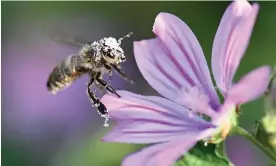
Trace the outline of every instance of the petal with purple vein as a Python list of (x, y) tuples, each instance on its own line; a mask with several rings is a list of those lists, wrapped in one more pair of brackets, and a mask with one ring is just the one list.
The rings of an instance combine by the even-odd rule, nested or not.
[(119, 142), (144, 143), (156, 142), (160, 142), (174, 139), (180, 135), (185, 136), (185, 135), (189, 136), (191, 133), (200, 131), (214, 126), (210, 123), (206, 121), (195, 115), (196, 116), (189, 117), (189, 112), (186, 108), (168, 100), (163, 98), (157, 97), (153, 97), (138, 95), (128, 92), (124, 91), (118, 91), (118, 93), (121, 97), (121, 99), (109, 94), (105, 95), (101, 100), (106, 106), (109, 111), (111, 118), (116, 120), (118, 124), (104, 139), (104, 141)]
[(212, 129), (208, 129), (203, 131), (194, 133), (189, 136), (191, 137), (180, 137), (176, 140), (170, 141), (171, 142), (162, 143), (145, 148), (140, 151), (130, 155), (131, 156), (127, 156), (123, 162), (122, 166), (142, 166), (140, 165), (147, 166), (158, 166), (173, 166), (176, 160), (180, 157), (191, 148), (195, 145), (196, 142), (202, 139), (206, 138), (210, 136), (216, 131)]
[(214, 77), (217, 85), (220, 89), (223, 95), (225, 96), (227, 92), (231, 87), (233, 78), (243, 56), (249, 42), (250, 38), (254, 25), (257, 15), (259, 7), (257, 4), (250, 5), (246, 0), (239, 0), (232, 3), (226, 10), (222, 18), (215, 37), (213, 45), (212, 54), (212, 68)]
[[(162, 41), (161, 46), (166, 54), (178, 69), (174, 72), (180, 72), (182, 75), (190, 85), (191, 86), (201, 86), (204, 90), (210, 97), (213, 105), (216, 110), (219, 100), (214, 88), (206, 60), (203, 53), (202, 49), (197, 39), (191, 30), (182, 20), (175, 16), (171, 14), (167, 13), (160, 13), (156, 18), (154, 23), (153, 30), (157, 37)], [(186, 85), (181, 82), (181, 85), (185, 86)], [(176, 98), (169, 98), (174, 100)]]

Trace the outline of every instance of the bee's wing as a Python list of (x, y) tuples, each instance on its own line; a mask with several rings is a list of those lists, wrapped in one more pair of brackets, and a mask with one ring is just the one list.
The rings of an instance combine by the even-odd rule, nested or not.
[(55, 41), (59, 43), (68, 45), (70, 46), (81, 47), (86, 44), (90, 42), (74, 37), (66, 37), (54, 35), (49, 35), (50, 38)]

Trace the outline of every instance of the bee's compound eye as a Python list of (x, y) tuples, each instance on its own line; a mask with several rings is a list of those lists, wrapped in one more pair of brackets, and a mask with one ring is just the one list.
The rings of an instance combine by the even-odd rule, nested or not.
[(111, 49), (107, 49), (109, 50), (106, 52), (106, 55), (110, 58), (114, 58), (114, 56)]

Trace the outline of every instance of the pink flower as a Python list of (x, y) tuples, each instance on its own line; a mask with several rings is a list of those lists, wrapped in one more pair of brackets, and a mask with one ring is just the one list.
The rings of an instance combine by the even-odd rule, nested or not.
[[(230, 131), (232, 126), (237, 125), (236, 116), (236, 106), (257, 98), (266, 90), (269, 80), (270, 69), (267, 65), (256, 69), (245, 76), (237, 83), (233, 83), (233, 77), (235, 73), (249, 41), (250, 37), (259, 8), (257, 4), (250, 5), (246, 0), (240, 0), (232, 3), (225, 12), (220, 24), (214, 40), (212, 56), (212, 69), (217, 85), (225, 98), (224, 104), (221, 105), (217, 94), (215, 90), (203, 52), (199, 43), (195, 36), (187, 25), (174, 15), (166, 13), (161, 13), (156, 17), (153, 30), (157, 37), (153, 39), (140, 41), (134, 43), (134, 50), (136, 61), (141, 72), (150, 85), (164, 97), (146, 96), (139, 95), (124, 91), (117, 92), (123, 97), (117, 98), (111, 95), (105, 95), (102, 100), (109, 110), (111, 117), (117, 121), (117, 126), (107, 135), (102, 139), (105, 141), (114, 142), (137, 143), (158, 143), (129, 156), (123, 162), (123, 166), (167, 166), (171, 165), (183, 154), (195, 145), (197, 141), (202, 140), (212, 143), (218, 143), (224, 140)], [(205, 120), (197, 113), (210, 117), (210, 121)]]

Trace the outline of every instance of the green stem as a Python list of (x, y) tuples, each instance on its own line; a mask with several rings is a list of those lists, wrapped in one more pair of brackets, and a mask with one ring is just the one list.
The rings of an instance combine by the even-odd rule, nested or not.
[(223, 158), (227, 158), (227, 155), (225, 151), (225, 142), (222, 142), (216, 146), (216, 151), (215, 151), (217, 155), (218, 156)]
[(225, 142), (221, 142), (221, 143), (216, 145), (216, 147), (215, 154), (220, 158), (227, 160), (229, 162), (229, 166), (233, 166), (235, 165), (231, 163), (229, 158), (228, 157), (226, 153)]
[(246, 139), (250, 141), (260, 149), (269, 157), (273, 160), (274, 163), (276, 163), (276, 157), (274, 153), (269, 149), (266, 147), (256, 139), (249, 133), (245, 130), (243, 128), (236, 126), (238, 127), (233, 128), (233, 131), (232, 132), (236, 134), (244, 136)]

